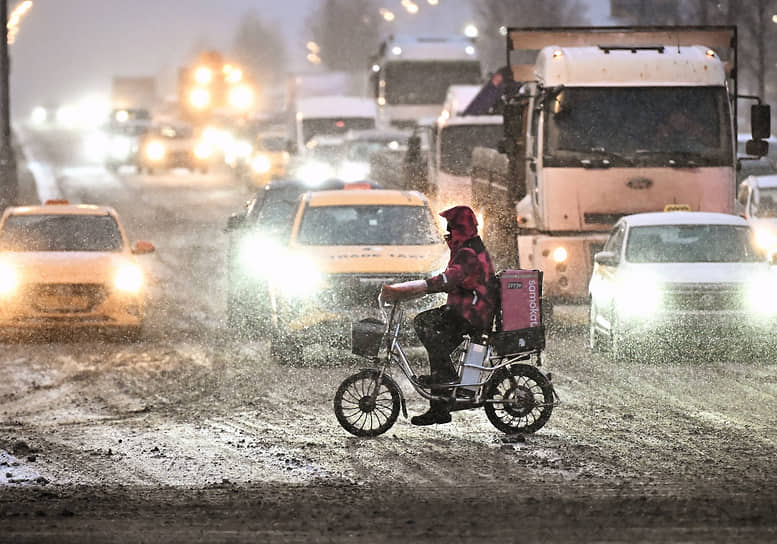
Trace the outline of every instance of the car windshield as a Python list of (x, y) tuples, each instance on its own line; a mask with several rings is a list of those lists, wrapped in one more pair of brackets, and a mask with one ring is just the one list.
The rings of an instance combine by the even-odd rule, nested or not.
[(632, 227), (629, 232), (626, 249), (626, 260), (635, 263), (709, 263), (754, 262), (761, 261), (765, 258), (754, 242), (751, 229), (745, 226), (723, 225), (665, 225)]
[(286, 150), (286, 138), (282, 136), (266, 136), (259, 139), (259, 148), (266, 151), (275, 152), (280, 152)]
[(366, 130), (375, 128), (375, 118), (353, 117), (333, 117), (331, 118), (307, 118), (302, 121), (304, 139), (305, 143), (317, 135), (324, 134), (344, 134), (351, 130)]
[(12, 215), (8, 217), (0, 235), (0, 250), (24, 252), (59, 251), (120, 251), (123, 247), (123, 242), (119, 228), (114, 218), (110, 216), (65, 214), (53, 214), (49, 215)]
[(369, 161), (370, 157), (374, 154), (381, 151), (402, 151), (406, 149), (406, 138), (402, 139), (398, 137), (395, 138), (355, 140), (348, 143), (347, 150), (347, 159), (353, 161)]
[(308, 207), (302, 219), (297, 240), (300, 244), (325, 246), (368, 245), (432, 245), (440, 243), (442, 239), (436, 227), (430, 209), (424, 206), (390, 205), (358, 205), (356, 206), (340, 206)]

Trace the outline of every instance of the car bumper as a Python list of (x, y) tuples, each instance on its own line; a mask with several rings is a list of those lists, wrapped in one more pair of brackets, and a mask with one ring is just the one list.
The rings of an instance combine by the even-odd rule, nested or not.
[(653, 316), (631, 316), (627, 318), (620, 318), (619, 323), (621, 332), (627, 336), (660, 339), (666, 338), (677, 339), (691, 339), (696, 336), (728, 338), (733, 336), (744, 337), (750, 337), (757, 335), (772, 334), (775, 329), (775, 322), (774, 317), (756, 316), (751, 313), (742, 311), (689, 311), (658, 314)]
[(53, 289), (49, 285), (42, 289), (37, 286), (28, 286), (15, 296), (3, 296), (0, 305), (0, 328), (61, 328), (84, 327), (134, 327), (142, 325), (144, 310), (144, 298), (139, 295), (125, 295), (112, 292), (100, 285), (83, 286)]

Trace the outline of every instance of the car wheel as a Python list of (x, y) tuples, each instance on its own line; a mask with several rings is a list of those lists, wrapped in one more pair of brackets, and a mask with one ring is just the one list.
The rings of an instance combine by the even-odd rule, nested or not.
[(632, 340), (627, 337), (621, 329), (618, 323), (617, 316), (613, 316), (611, 321), (610, 340), (611, 351), (613, 359), (627, 361), (632, 359), (634, 355), (634, 346)]
[(142, 334), (142, 325), (122, 327), (113, 331), (113, 336), (117, 341), (127, 343), (134, 343), (140, 341)]
[(282, 364), (294, 364), (296, 361), (302, 363), (303, 347), (299, 339), (292, 335), (276, 332), (270, 337), (270, 352), (272, 357)]
[(604, 342), (603, 342), (599, 332), (596, 328), (597, 311), (593, 300), (590, 301), (589, 320), (589, 347), (592, 352), (600, 352), (604, 351)]

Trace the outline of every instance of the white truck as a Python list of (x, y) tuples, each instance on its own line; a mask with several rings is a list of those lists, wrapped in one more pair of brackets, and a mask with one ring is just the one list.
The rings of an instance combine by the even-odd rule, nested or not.
[(473, 40), (461, 35), (437, 36), (392, 35), (382, 43), (377, 54), (372, 58), (371, 73), (372, 90), (380, 110), (380, 123), (385, 126), (390, 125), (400, 128), (412, 128), (420, 118), (439, 115), (449, 87), (455, 84), (479, 84), (482, 78), (482, 69)]
[[(737, 162), (735, 134), (737, 105), (736, 56), (736, 27), (663, 27), (657, 28), (599, 27), (592, 28), (508, 29), (508, 60), (514, 78), (504, 111), (505, 138), (500, 146), (506, 160), (494, 150), (477, 149), (473, 170), (473, 198), (485, 216), (487, 246), (509, 248), (512, 254), (495, 256), (505, 265), (544, 270), (544, 295), (553, 301), (585, 302), (594, 259), (618, 218), (627, 214), (676, 208), (729, 213), (733, 211)], [(748, 154), (763, 155), (768, 148), (769, 107), (759, 102), (751, 107), (752, 141), (748, 143)]]

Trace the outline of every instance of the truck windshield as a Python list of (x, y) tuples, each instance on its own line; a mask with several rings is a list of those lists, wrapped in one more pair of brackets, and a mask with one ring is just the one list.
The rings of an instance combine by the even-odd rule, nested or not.
[(756, 247), (750, 228), (730, 225), (669, 225), (634, 227), (630, 229), (626, 249), (626, 260), (636, 263), (712, 263), (735, 262), (756, 262), (764, 260), (764, 255)]
[(503, 135), (503, 128), (501, 124), (482, 124), (480, 125), (447, 125), (442, 129), (440, 139), (440, 170), (449, 174), (459, 176), (465, 176), (470, 174), (472, 152), (475, 146), (496, 148)]
[(384, 78), (386, 83), (385, 90), (386, 103), (390, 105), (402, 105), (443, 104), (449, 86), (455, 84), (478, 84), (481, 80), (481, 71), (480, 62), (476, 60), (466, 61), (407, 61), (391, 62), (386, 64)]
[(568, 87), (548, 96), (545, 105), (546, 132), (543, 159), (546, 166), (578, 166), (581, 160), (607, 159), (612, 166), (651, 166), (655, 165), (732, 166), (733, 159), (729, 109), (724, 87), (690, 87), (572, 88)]
[(333, 117), (331, 118), (311, 118), (303, 119), (302, 124), (302, 131), (305, 144), (312, 138), (317, 135), (324, 134), (344, 134), (350, 130), (366, 130), (375, 128), (375, 118), (353, 117)]

